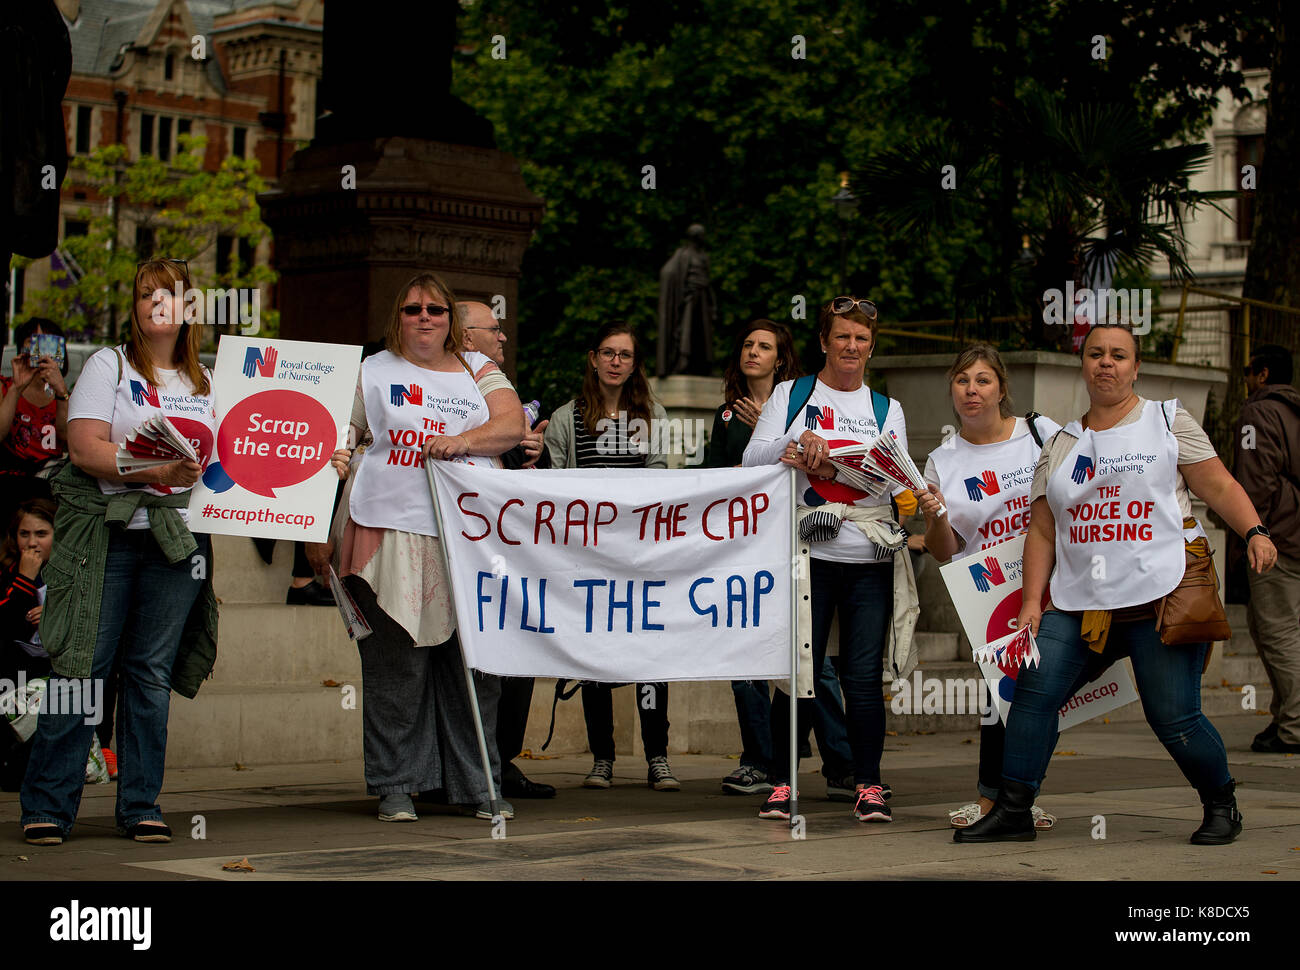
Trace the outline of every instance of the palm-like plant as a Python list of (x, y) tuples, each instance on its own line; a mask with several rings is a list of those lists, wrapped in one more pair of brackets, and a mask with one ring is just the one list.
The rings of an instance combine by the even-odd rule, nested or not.
[[(913, 240), (944, 232), (973, 240), (961, 263), (973, 277), (965, 285), (981, 285), (993, 298), (983, 302), (986, 315), (1041, 308), (1042, 291), (1067, 283), (1108, 285), (1116, 272), (1142, 275), (1154, 262), (1163, 261), (1176, 280), (1192, 275), (1186, 259), (1185, 218), (1191, 211), (1234, 193), (1193, 191), (1189, 180), (1207, 164), (1213, 152), (1208, 144), (1163, 145), (1132, 105), (1085, 103), (1066, 107), (1057, 95), (1035, 88), (1013, 105), (995, 105), (996, 125), (977, 134), (945, 130), (880, 153), (853, 175), (852, 184), (866, 210), (884, 230)], [(995, 240), (962, 229), (993, 227)], [(1015, 250), (1022, 239), (1027, 240), (1030, 258)], [(944, 177), (955, 175), (956, 186), (944, 189)], [(953, 302), (973, 302), (955, 293)]]

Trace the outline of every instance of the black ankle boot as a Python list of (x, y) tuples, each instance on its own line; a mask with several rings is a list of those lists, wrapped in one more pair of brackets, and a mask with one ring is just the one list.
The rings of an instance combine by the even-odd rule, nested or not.
[(960, 843), (978, 843), (1012, 841), (1034, 841), (1036, 836), (1031, 809), (1034, 803), (1036, 792), (1029, 786), (1004, 779), (997, 800), (992, 810), (983, 818), (971, 825), (954, 831), (952, 841)]
[(1190, 837), (1191, 844), (1202, 845), (1225, 845), (1234, 841), (1241, 831), (1243, 818), (1237, 808), (1234, 792), (1236, 783), (1231, 780), (1219, 789), (1200, 792), (1203, 809), (1203, 823)]

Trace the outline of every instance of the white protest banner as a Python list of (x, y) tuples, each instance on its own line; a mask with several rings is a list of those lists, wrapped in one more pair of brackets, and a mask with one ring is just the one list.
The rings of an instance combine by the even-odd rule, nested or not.
[(329, 462), (333, 451), (345, 444), (345, 435), (356, 387), (360, 357), (359, 346), (223, 335), (219, 341), (214, 381), (218, 426), (214, 456), (190, 493), (190, 527), (192, 531), (321, 542), (327, 537), (339, 477)]
[(451, 573), (460, 642), (469, 666), (492, 674), (580, 679), (608, 682), (787, 678), (791, 672), (792, 495), (790, 473), (783, 465), (748, 469), (503, 471), (451, 462), (431, 462)]
[[(1021, 535), (940, 567), (940, 570), (973, 651), (1011, 634), (1022, 605), (1024, 535)], [(1114, 665), (1076, 692), (1062, 708), (1057, 729), (1062, 730), (1137, 700), (1129, 663), (1125, 660)], [(976, 659), (1005, 724), (1020, 669), (1019, 663), (985, 663)]]

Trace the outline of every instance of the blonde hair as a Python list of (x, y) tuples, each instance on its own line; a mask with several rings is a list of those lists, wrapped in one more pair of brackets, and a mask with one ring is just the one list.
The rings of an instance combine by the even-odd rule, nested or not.
[[(138, 315), (138, 303), (147, 293), (151, 294), (159, 290), (173, 291), (176, 282), (182, 283), (182, 290), (187, 291), (192, 287), (186, 264), (171, 260), (158, 259), (142, 263), (137, 269), (133, 286), (130, 338), (126, 346), (126, 356), (131, 365), (150, 385), (157, 386), (158, 382), (155, 368), (163, 363), (153, 359), (143, 333)], [(207, 396), (210, 390), (207, 374), (200, 360), (202, 334), (199, 325), (184, 321), (179, 324), (179, 331), (171, 364), (187, 380), (194, 396)], [(182, 307), (175, 307), (173, 312), (180, 312)]]
[(441, 298), (448, 307), (450, 322), (447, 338), (444, 342), (444, 350), (453, 354), (463, 361), (461, 354), (464, 337), (463, 327), (455, 296), (450, 287), (436, 273), (422, 272), (414, 277), (399, 290), (394, 303), (393, 312), (385, 332), (386, 350), (403, 357), (401, 341), (401, 326), (402, 308), (410, 291), (417, 288), (424, 294)]

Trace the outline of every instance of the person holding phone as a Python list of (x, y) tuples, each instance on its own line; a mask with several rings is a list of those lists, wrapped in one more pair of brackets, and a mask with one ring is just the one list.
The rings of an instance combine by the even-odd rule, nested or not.
[[(65, 379), (67, 371), (66, 344), (61, 327), (48, 319), (33, 317), (15, 328), (15, 355), (12, 361), (12, 376), (0, 376), (0, 488), (0, 521), (4, 521), (20, 503), (32, 498), (51, 498), (50, 489), (45, 480), (36, 476), (48, 461), (61, 455), (66, 445), (67, 413), (69, 394)], [(32, 355), (41, 336), (56, 338), (63, 346), (63, 355), (41, 355), (33, 362)]]

